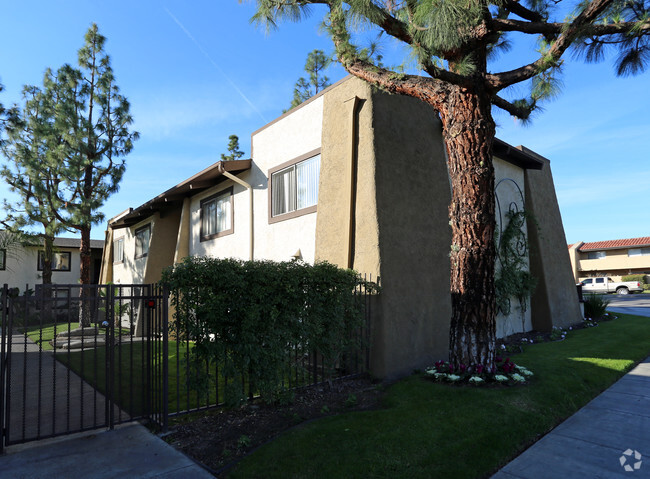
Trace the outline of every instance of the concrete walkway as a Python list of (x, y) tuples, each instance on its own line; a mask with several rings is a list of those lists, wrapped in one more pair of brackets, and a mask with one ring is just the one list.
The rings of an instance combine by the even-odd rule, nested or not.
[(214, 478), (211, 474), (136, 422), (118, 427), (114, 430), (81, 435), (71, 438), (45, 441), (9, 447), (6, 454), (0, 457), (0, 478), (5, 479), (38, 479), (48, 477), (63, 479), (91, 478), (95, 479), (120, 478), (140, 478), (191, 479)]
[(492, 479), (597, 478), (650, 478), (650, 358), (648, 358), (613, 385), (544, 437), (494, 475)]

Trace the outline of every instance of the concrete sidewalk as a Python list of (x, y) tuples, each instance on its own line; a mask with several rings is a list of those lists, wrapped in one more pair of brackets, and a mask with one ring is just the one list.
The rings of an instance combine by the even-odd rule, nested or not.
[(48, 477), (54, 477), (61, 479), (98, 478), (163, 478), (167, 479), (206, 478), (214, 478), (211, 474), (138, 423), (131, 423), (109, 431), (79, 435), (61, 440), (52, 440), (12, 446), (6, 449), (7, 453), (0, 457), (0, 478), (5, 479), (38, 479)]
[(605, 391), (507, 465), (492, 477), (496, 479), (591, 478), (650, 478), (650, 358), (648, 358)]

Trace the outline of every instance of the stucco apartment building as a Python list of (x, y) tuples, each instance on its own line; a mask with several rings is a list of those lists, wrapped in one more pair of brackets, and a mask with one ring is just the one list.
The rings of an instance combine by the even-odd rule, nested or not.
[[(39, 244), (0, 249), (0, 285), (6, 284), (11, 288), (19, 288), (21, 294), (26, 289), (35, 290), (38, 284), (42, 284), (42, 269), (44, 249)], [(52, 263), (52, 284), (77, 284), (80, 279), (80, 238), (63, 238), (57, 237), (54, 241), (54, 253)], [(91, 240), (91, 278), (94, 283), (98, 283), (104, 244), (103, 240)]]
[(600, 276), (609, 276), (619, 281), (622, 276), (633, 274), (643, 274), (650, 275), (650, 237), (611, 240), (592, 242), (579, 242), (568, 246), (574, 278), (578, 282), (589, 277)]
[[(385, 94), (350, 76), (252, 133), (250, 160), (218, 162), (136, 208), (125, 211), (110, 220), (101, 280), (124, 284), (157, 281), (163, 269), (191, 255), (286, 261), (296, 258), (309, 262), (323, 260), (381, 278), (382, 290), (373, 309), (371, 369), (379, 377), (394, 377), (447, 357), (451, 309), (448, 253), (451, 241), (448, 213), (450, 187), (440, 123), (433, 109), (412, 98)], [(497, 333), (501, 336), (532, 329), (546, 330), (580, 321), (580, 312), (548, 160), (523, 147), (516, 148), (497, 140), (494, 147), (498, 219), (501, 225), (510, 209), (525, 209), (534, 215), (537, 223), (529, 229), (530, 252), (522, 251), (539, 283), (529, 308), (513, 307), (508, 315), (499, 315)]]

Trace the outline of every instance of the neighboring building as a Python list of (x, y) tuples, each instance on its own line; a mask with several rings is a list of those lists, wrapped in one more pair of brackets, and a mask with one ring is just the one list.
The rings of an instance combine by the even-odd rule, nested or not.
[[(42, 246), (19, 246), (8, 249), (0, 249), (0, 285), (5, 284), (12, 288), (18, 288), (22, 293), (27, 289), (35, 290), (37, 284), (42, 284), (42, 261), (44, 250)], [(80, 239), (56, 237), (54, 241), (54, 253), (52, 263), (52, 283), (61, 284), (78, 284), (80, 279)], [(99, 240), (91, 240), (91, 278), (93, 283), (98, 284), (104, 241)]]
[[(440, 122), (434, 110), (413, 98), (386, 94), (351, 76), (322, 92), (252, 134), (250, 160), (218, 162), (135, 209), (130, 209), (109, 220), (101, 281), (125, 284), (158, 281), (162, 270), (190, 255), (281, 260), (300, 258), (308, 262), (323, 260), (381, 278), (382, 291), (373, 310), (371, 369), (377, 377), (395, 377), (447, 356), (451, 308), (448, 252), (451, 241), (448, 213), (450, 188)], [(553, 325), (567, 326), (581, 319), (561, 221), (548, 160), (523, 147), (515, 148), (497, 139), (494, 145), (498, 218), (501, 223), (509, 209), (525, 209), (537, 219), (529, 234), (532, 254), (522, 251), (539, 283), (529, 308), (520, 309), (516, 304), (507, 316), (500, 314), (496, 333), (501, 336), (532, 329), (550, 330)]]
[(650, 237), (639, 237), (641, 238), (622, 239), (584, 243), (580, 242), (570, 245), (568, 249), (575, 281), (578, 282), (588, 277), (603, 276), (609, 276), (616, 280), (620, 280), (622, 276), (633, 274), (643, 274), (650, 275)]

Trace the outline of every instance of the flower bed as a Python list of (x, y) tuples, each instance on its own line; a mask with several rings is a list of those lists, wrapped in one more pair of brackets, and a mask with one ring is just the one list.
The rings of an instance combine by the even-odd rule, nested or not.
[(450, 362), (442, 361), (436, 362), (434, 366), (426, 369), (425, 374), (434, 381), (453, 383), (464, 383), (477, 386), (488, 384), (497, 384), (510, 385), (526, 383), (534, 374), (526, 368), (511, 361), (509, 357), (505, 358), (497, 357), (495, 361), (495, 365), (489, 368), (481, 364), (477, 365), (469, 366), (462, 364), (456, 370)]

